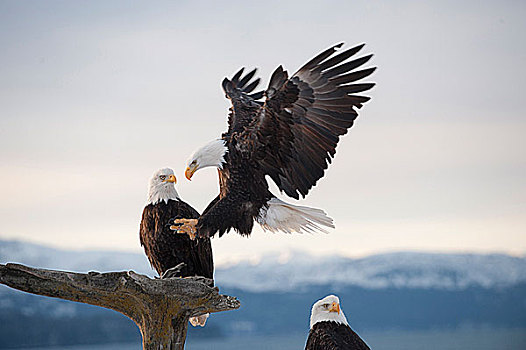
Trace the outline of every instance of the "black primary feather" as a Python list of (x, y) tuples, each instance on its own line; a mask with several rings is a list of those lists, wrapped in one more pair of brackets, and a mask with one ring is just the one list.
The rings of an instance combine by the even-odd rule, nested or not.
[[(262, 171), (269, 175), (282, 191), (291, 197), (298, 199), (300, 195), (304, 197), (322, 176), (334, 154), (340, 136), (344, 135), (353, 124), (357, 111), (368, 98), (352, 94), (355, 90), (362, 92), (374, 87), (372, 83), (362, 84), (359, 88), (349, 87), (345, 84), (364, 78), (371, 74), (376, 68), (370, 68), (359, 71), (352, 71), (367, 62), (372, 55), (349, 61), (362, 48), (363, 44), (334, 55), (341, 44), (331, 47), (307, 63), (278, 88), (273, 85), (273, 95), (268, 98), (264, 106), (265, 114), (251, 130), (258, 135), (270, 135), (266, 129), (275, 128), (275, 124), (282, 126), (269, 136), (258, 138), (262, 146), (270, 149), (272, 153), (282, 153), (281, 157), (268, 157), (263, 164)], [(325, 161), (318, 161), (316, 167), (311, 167), (304, 159), (316, 159), (320, 157)], [(282, 76), (282, 69), (278, 68), (274, 74)], [(296, 175), (303, 174), (302, 178)]]

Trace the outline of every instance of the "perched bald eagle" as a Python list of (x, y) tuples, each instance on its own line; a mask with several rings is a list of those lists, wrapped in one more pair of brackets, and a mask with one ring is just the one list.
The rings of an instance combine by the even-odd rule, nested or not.
[[(149, 185), (148, 202), (143, 211), (140, 227), (140, 242), (152, 266), (162, 278), (175, 277), (201, 276), (212, 279), (214, 270), (211, 243), (209, 238), (200, 238), (192, 241), (188, 236), (176, 234), (169, 228), (169, 224), (173, 218), (199, 218), (199, 213), (187, 203), (181, 200), (175, 188), (176, 179), (172, 169), (166, 168), (156, 171), (150, 180)], [(204, 326), (208, 314), (189, 319), (194, 326), (198, 324)]]
[[(356, 70), (370, 60), (372, 54), (350, 60), (364, 45), (353, 47), (335, 55), (341, 44), (329, 48), (312, 59), (290, 77), (280, 66), (273, 72), (267, 90), (253, 93), (259, 82), (259, 78), (253, 80), (255, 69), (244, 75), (244, 67), (230, 79), (225, 78), (222, 84), (226, 96), (232, 103), (228, 120), (229, 128), (216, 143), (209, 148), (211, 165), (219, 168), (221, 188), (220, 195), (213, 200), (198, 219), (176, 220), (174, 229), (193, 235), (197, 232), (200, 236), (207, 237), (218, 232), (220, 236), (233, 228), (242, 235), (250, 235), (255, 220), (272, 230), (295, 231), (310, 226), (332, 226), (332, 220), (318, 212), (314, 215), (291, 215), (303, 210), (278, 200), (269, 190), (265, 176), (269, 175), (282, 192), (293, 198), (304, 197), (322, 176), (334, 156), (339, 137), (347, 133), (357, 115), (357, 109), (370, 98), (355, 94), (372, 89), (374, 83), (355, 83), (370, 75), (376, 68)], [(205, 166), (197, 160), (190, 163), (186, 171), (187, 177), (191, 177), (196, 170)], [(291, 216), (299, 220), (289, 220)]]
[(343, 312), (340, 307), (340, 302), (338, 296), (330, 295), (314, 303), (312, 308), (310, 322), (310, 330), (305, 349), (308, 350), (370, 350), (366, 343), (351, 329)]

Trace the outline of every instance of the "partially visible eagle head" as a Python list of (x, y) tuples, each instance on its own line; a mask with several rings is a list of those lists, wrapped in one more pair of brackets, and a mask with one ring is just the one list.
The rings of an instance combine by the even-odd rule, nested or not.
[(151, 178), (149, 183), (148, 200), (148, 204), (155, 204), (165, 200), (166, 204), (170, 198), (176, 200), (180, 198), (175, 188), (176, 178), (172, 169), (168, 168), (163, 168), (156, 171)]
[(208, 143), (204, 146), (198, 149), (190, 158), (187, 163), (187, 167), (185, 173), (186, 178), (190, 180), (195, 172), (200, 169), (208, 167), (216, 167), (220, 169), (222, 168), (225, 161), (225, 155), (227, 151), (227, 148), (224, 140), (220, 139), (216, 139)]
[(312, 307), (310, 322), (311, 329), (316, 323), (324, 321), (331, 321), (342, 324), (348, 325), (347, 320), (343, 312), (340, 307), (340, 301), (338, 297), (334, 295), (330, 295), (316, 302)]

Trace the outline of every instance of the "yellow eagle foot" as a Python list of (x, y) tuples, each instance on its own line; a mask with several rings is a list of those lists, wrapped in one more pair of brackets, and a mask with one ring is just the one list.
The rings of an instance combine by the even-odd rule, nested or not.
[(196, 227), (198, 220), (199, 219), (175, 219), (174, 222), (175, 225), (170, 226), (170, 229), (175, 231), (178, 233), (187, 234), (191, 240), (195, 240), (196, 239), (197, 231)]

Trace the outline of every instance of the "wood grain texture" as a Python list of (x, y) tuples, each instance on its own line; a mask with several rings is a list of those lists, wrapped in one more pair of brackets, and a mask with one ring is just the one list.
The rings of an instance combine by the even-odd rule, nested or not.
[(220, 295), (217, 287), (209, 287), (214, 283), (210, 279), (199, 277), (155, 279), (130, 271), (99, 273), (100, 272), (79, 273), (35, 268), (9, 263), (5, 265), (0, 264), (0, 283), (25, 292), (84, 303), (115, 310), (125, 315), (134, 321), (140, 329), (143, 339), (143, 350), (166, 349), (175, 350), (184, 349), (189, 317), (196, 316), (201, 314), (232, 310), (240, 307), (240, 303), (235, 297)]

